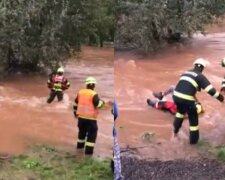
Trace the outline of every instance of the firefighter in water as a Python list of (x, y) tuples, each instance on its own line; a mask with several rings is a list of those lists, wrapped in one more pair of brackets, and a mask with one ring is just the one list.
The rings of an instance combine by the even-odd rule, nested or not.
[(94, 91), (96, 83), (96, 79), (92, 77), (88, 77), (85, 82), (86, 86), (86, 89), (81, 89), (78, 93), (73, 106), (74, 112), (75, 117), (78, 118), (78, 126), (79, 130), (78, 134), (77, 149), (81, 149), (85, 148), (85, 154), (88, 155), (92, 155), (94, 151), (94, 148), (97, 136), (98, 128), (97, 123), (98, 109), (104, 107), (105, 103), (104, 101), (99, 98), (98, 94)]
[(206, 66), (207, 62), (207, 61), (201, 58), (195, 60), (193, 64), (194, 68), (191, 70), (184, 72), (181, 76), (178, 83), (175, 88), (174, 92), (173, 93), (173, 99), (177, 106), (177, 112), (175, 116), (175, 119), (173, 123), (174, 129), (174, 135), (176, 136), (180, 129), (184, 118), (184, 114), (187, 113), (188, 115), (189, 120), (190, 136), (190, 144), (196, 144), (198, 141), (199, 137), (198, 116), (196, 107), (195, 102), (195, 97), (196, 93), (202, 89), (204, 89), (207, 93), (215, 98), (221, 102), (225, 101), (224, 100), (224, 97), (217, 91), (216, 90), (209, 81), (202, 73), (202, 72)]
[(64, 74), (64, 70), (61, 66), (60, 68), (58, 68), (56, 73), (52, 73), (49, 77), (49, 78), (47, 82), (48, 88), (51, 90), (50, 95), (47, 101), (47, 103), (51, 103), (54, 99), (56, 95), (57, 97), (59, 102), (63, 100), (63, 91), (69, 88), (70, 86), (70, 82), (65, 78), (63, 74)]

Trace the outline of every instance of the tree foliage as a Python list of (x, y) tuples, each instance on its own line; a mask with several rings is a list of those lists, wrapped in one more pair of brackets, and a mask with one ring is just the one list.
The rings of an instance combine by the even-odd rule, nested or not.
[(75, 49), (75, 51), (79, 51), (82, 43), (97, 44), (103, 45), (103, 41), (112, 39), (113, 37), (114, 29), (113, 0), (94, 0), (90, 1), (86, 0), (29, 0), (0, 0), (0, 73), (17, 70), (27, 71), (38, 71), (44, 68), (54, 68), (66, 59), (70, 54), (70, 49)]
[(215, 17), (223, 15), (225, 11), (225, 0), (118, 0), (116, 8), (117, 12), (116, 16), (117, 20), (116, 28), (115, 47), (120, 49), (125, 47), (128, 48), (140, 48), (147, 52), (153, 51), (158, 49), (163, 42), (173, 40), (179, 40), (182, 35), (190, 37), (197, 31), (204, 31), (205, 25), (213, 22)]

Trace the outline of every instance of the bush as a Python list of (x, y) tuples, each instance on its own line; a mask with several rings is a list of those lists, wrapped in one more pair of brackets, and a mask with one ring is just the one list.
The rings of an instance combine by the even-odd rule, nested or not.
[(179, 0), (117, 0), (117, 13), (116, 17), (117, 19), (115, 41), (115, 47), (120, 49), (121, 48), (138, 48), (142, 49), (146, 52), (156, 51), (164, 42), (176, 42), (180, 40), (183, 35), (189, 37), (197, 31), (203, 32), (205, 25), (213, 22), (215, 17), (218, 17), (224, 14), (225, 10), (225, 1), (223, 0), (215, 1), (217, 0), (185, 0), (187, 1)]

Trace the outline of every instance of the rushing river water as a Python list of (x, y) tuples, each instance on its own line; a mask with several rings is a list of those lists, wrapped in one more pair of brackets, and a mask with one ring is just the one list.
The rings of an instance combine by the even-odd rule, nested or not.
[[(146, 101), (147, 98), (154, 98), (151, 91), (163, 91), (169, 86), (177, 83), (179, 76), (182, 72), (192, 68), (193, 61), (199, 57), (206, 58), (211, 64), (203, 71), (215, 88), (219, 90), (221, 86), (221, 82), (225, 74), (225, 69), (221, 67), (221, 59), (225, 57), (225, 33), (211, 33), (206, 36), (200, 35), (195, 35), (193, 39), (185, 45), (171, 46), (154, 55), (144, 58), (132, 52), (116, 52), (114, 67), (115, 69), (115, 94), (120, 111), (120, 115), (118, 121), (118, 131), (119, 141), (122, 147), (130, 146), (131, 147), (144, 147), (138, 149), (138, 153), (147, 158), (158, 158), (164, 160), (178, 158), (188, 158), (197, 154), (196, 147), (188, 144), (189, 133), (188, 130), (188, 121), (184, 121), (179, 140), (172, 137), (172, 123), (174, 118), (171, 114), (160, 111), (147, 106)], [(205, 113), (199, 117), (200, 127), (200, 133), (201, 139), (206, 139), (213, 144), (220, 144), (225, 143), (225, 105), (216, 100), (203, 91), (197, 95), (205, 110)], [(147, 132), (155, 135), (150, 138), (150, 143), (143, 140), (142, 135)]]
[[(46, 82), (48, 77), (38, 76), (32, 76), (18, 75), (5, 79), (0, 85), (0, 112), (1, 116), (0, 137), (0, 151), (10, 153), (20, 153), (24, 151), (30, 146), (36, 144), (48, 144), (70, 151), (75, 151), (75, 147), (77, 136), (77, 121), (74, 117), (72, 108), (74, 99), (78, 90), (85, 87), (84, 81), (87, 76), (91, 76), (96, 77), (97, 83), (96, 90), (101, 98), (107, 102), (112, 102), (114, 95), (113, 85), (114, 83), (114, 73), (113, 68), (114, 52), (112, 48), (104, 48), (102, 49), (86, 47), (84, 49), (82, 58), (78, 61), (73, 59), (70, 60), (65, 68), (65, 75), (71, 83), (71, 87), (64, 93), (64, 102), (57, 102), (56, 98), (52, 104), (47, 104), (46, 102), (49, 92)], [(111, 114), (111, 106), (109, 103), (106, 108), (100, 111), (100, 115), (98, 119), (99, 128), (95, 154), (102, 156), (112, 156), (113, 140), (112, 133), (113, 117)]]

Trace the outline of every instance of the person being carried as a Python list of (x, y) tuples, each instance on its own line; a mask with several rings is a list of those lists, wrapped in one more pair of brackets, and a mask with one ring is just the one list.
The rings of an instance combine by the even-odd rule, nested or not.
[[(169, 112), (173, 115), (175, 115), (177, 111), (177, 107), (175, 103), (172, 101), (167, 101), (165, 97), (170, 94), (172, 94), (176, 86), (172, 85), (164, 92), (153, 92), (153, 96), (157, 98), (153, 100), (148, 98), (147, 100), (147, 104), (152, 107), (157, 109)], [(204, 110), (201, 104), (197, 99), (195, 96), (196, 102), (196, 107), (198, 114), (204, 113)]]

